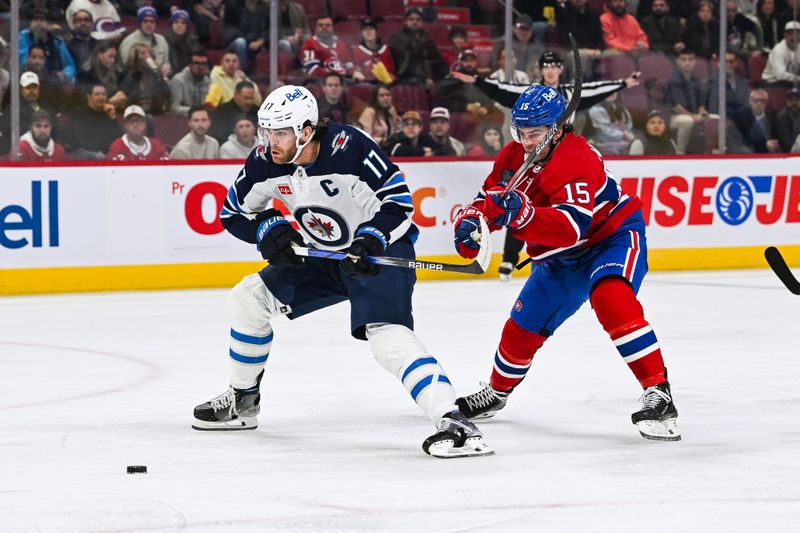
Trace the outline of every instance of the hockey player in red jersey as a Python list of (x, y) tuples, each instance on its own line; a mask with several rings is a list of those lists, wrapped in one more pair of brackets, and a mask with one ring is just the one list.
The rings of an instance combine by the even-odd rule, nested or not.
[(461, 211), (455, 222), (455, 244), (460, 255), (471, 259), (480, 248), (470, 235), (483, 215), (494, 230), (506, 227), (518, 238), (526, 242), (534, 267), (511, 311), (511, 315), (503, 329), (489, 384), (479, 392), (456, 400), (459, 407), (469, 418), (490, 418), (505, 406), (509, 395), (526, 376), (536, 352), (561, 324), (589, 300), (598, 319), (644, 391), (640, 399), (641, 409), (631, 416), (643, 437), (658, 440), (680, 440), (680, 434), (676, 424), (677, 415), (658, 342), (636, 296), (647, 269), (645, 228), (639, 199), (625, 194), (605, 167), (602, 156), (582, 138), (564, 128), (556, 134), (513, 190), (503, 195), (507, 182), (565, 111), (564, 99), (552, 87), (533, 85), (520, 96), (513, 108), (511, 129), (514, 140), (500, 151), (491, 172), (473, 203)]

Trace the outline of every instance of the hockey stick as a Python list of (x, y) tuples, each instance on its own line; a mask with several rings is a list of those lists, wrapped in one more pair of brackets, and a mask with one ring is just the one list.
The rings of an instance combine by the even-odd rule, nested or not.
[(800, 295), (800, 281), (793, 275), (781, 253), (776, 247), (771, 246), (765, 249), (764, 254), (767, 262), (773, 271), (791, 293), (796, 295)]
[(523, 164), (509, 180), (501, 196), (503, 199), (518, 185), (524, 175), (535, 163), (537, 159), (554, 138), (556, 134), (567, 122), (577, 109), (580, 102), (582, 89), (582, 67), (578, 48), (574, 36), (569, 32), (569, 40), (573, 55), (575, 65), (574, 80), (574, 89), (567, 107), (565, 111), (559, 119), (549, 128), (544, 137), (531, 154), (528, 156)]
[[(429, 270), (479, 275), (485, 273), (491, 259), (491, 244), (490, 233), (485, 220), (480, 218), (480, 236), (477, 240), (481, 243), (478, 255), (474, 261), (465, 265), (447, 263), (413, 260), (402, 258), (382, 256), (367, 256), (363, 258), (366, 262), (374, 264), (420, 270)], [(341, 261), (349, 257), (346, 252), (339, 252), (322, 250), (297, 246), (293, 246), (295, 253), (299, 256), (322, 258)]]

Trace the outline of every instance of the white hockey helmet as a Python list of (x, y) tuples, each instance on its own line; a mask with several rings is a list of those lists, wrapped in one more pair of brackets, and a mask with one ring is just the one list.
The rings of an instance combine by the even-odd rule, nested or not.
[(296, 137), (297, 152), (291, 162), (295, 161), (304, 147), (309, 143), (311, 138), (305, 143), (301, 143), (301, 137), (303, 128), (308, 125), (314, 127), (318, 124), (319, 118), (317, 101), (311, 92), (303, 86), (286, 85), (274, 90), (263, 102), (258, 112), (258, 133), (259, 141), (263, 144), (268, 144), (268, 131), (277, 129), (292, 128)]

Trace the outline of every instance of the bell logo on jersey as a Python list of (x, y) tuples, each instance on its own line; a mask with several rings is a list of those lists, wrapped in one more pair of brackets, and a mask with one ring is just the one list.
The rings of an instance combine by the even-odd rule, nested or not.
[(288, 184), (279, 184), (278, 187), (280, 194), (285, 195), (293, 195), (293, 193), (290, 185)]
[(286, 99), (290, 102), (294, 101), (296, 99), (301, 98), (303, 97), (303, 93), (301, 92), (299, 88), (296, 88), (294, 92), (285, 94)]
[(339, 150), (344, 151), (346, 150), (349, 141), (351, 137), (349, 134), (342, 130), (333, 140), (331, 146), (333, 150), (331, 156), (335, 155)]

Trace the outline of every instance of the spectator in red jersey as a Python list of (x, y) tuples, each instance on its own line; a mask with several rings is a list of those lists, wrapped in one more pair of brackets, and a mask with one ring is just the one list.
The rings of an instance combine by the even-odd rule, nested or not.
[(146, 122), (144, 109), (137, 105), (129, 105), (124, 112), (124, 127), (125, 134), (113, 141), (110, 146), (106, 158), (107, 160), (122, 161), (146, 161), (165, 160), (169, 159), (169, 155), (163, 143), (159, 139), (145, 137)]
[(361, 42), (353, 51), (353, 58), (356, 68), (360, 70), (365, 77), (366, 81), (373, 82), (377, 81), (389, 85), (397, 79), (395, 65), (388, 47), (377, 35), (376, 22), (372, 19), (367, 18), (361, 22)]
[(356, 81), (364, 81), (365, 77), (362, 71), (356, 67), (352, 59), (348, 44), (337, 37), (333, 31), (333, 19), (329, 16), (323, 16), (317, 19), (314, 35), (303, 43), (299, 54), (299, 58), (306, 73), (311, 76), (321, 77), (330, 72), (349, 77)]
[(649, 48), (648, 38), (636, 19), (626, 11), (627, 0), (608, 0), (604, 12), (600, 17), (605, 43), (608, 49), (623, 52), (647, 52)]
[(50, 115), (46, 110), (41, 109), (33, 113), (30, 130), (21, 137), (19, 143), (18, 160), (24, 162), (45, 162), (62, 161), (66, 159), (64, 148), (59, 144), (54, 142), (51, 137), (52, 129), (52, 121)]
[(458, 58), (462, 51), (472, 48), (468, 40), (468, 35), (465, 29), (459, 26), (454, 26), (449, 30), (448, 39), (452, 47), (451, 49), (444, 49), (440, 51), (445, 62), (451, 70), (458, 67)]

